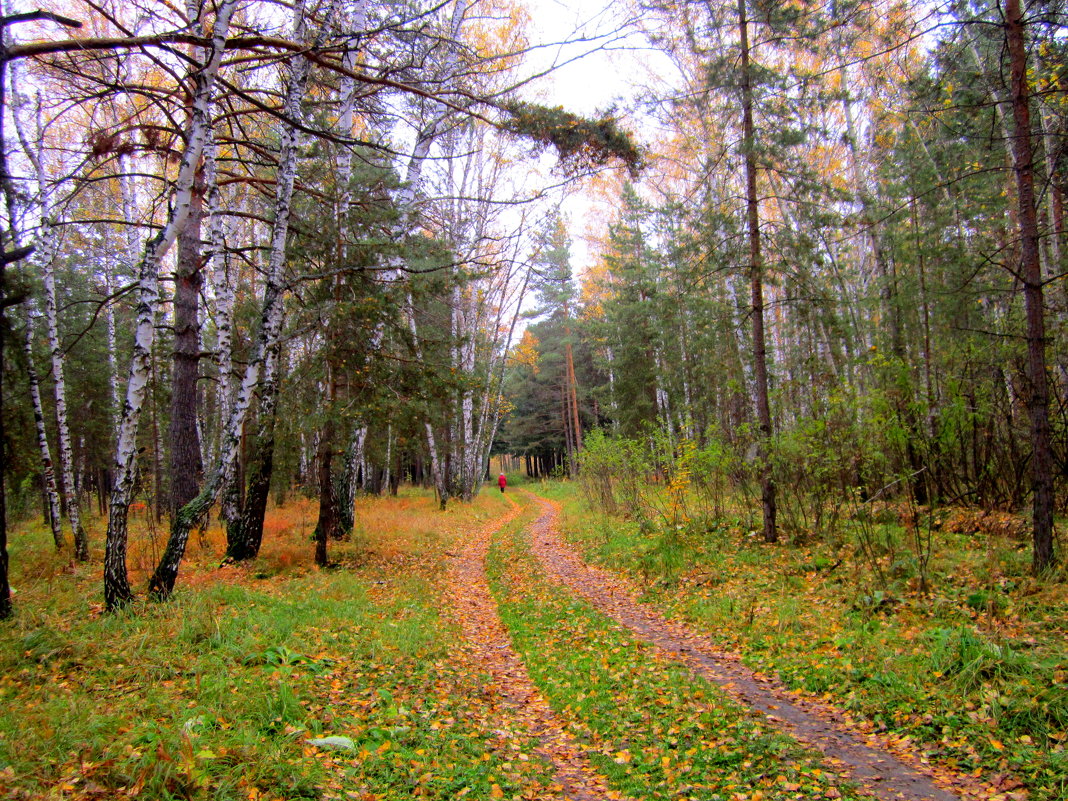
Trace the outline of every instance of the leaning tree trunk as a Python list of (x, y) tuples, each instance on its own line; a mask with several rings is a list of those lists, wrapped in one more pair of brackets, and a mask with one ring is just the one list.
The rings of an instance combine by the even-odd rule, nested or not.
[(209, 57), (204, 67), (195, 73), (190, 126), (175, 186), (173, 202), (168, 220), (161, 231), (148, 242), (139, 270), (137, 316), (132, 356), (125, 399), (117, 435), (114, 469), (114, 483), (111, 497), (105, 556), (104, 587), (106, 607), (110, 609), (125, 605), (133, 599), (126, 566), (128, 511), (134, 485), (137, 430), (150, 376), (156, 312), (159, 300), (159, 269), (163, 258), (184, 226), (191, 202), (196, 171), (206, 137), (211, 90), (223, 56), (227, 32), (236, 0), (221, 0), (217, 11)]
[(1037, 573), (1055, 564), (1053, 541), (1053, 465), (1049, 413), (1049, 392), (1046, 368), (1046, 340), (1043, 301), (1043, 286), (1039, 248), (1039, 235), (1034, 187), (1034, 161), (1030, 115), (1030, 103), (1024, 28), (1020, 0), (1007, 0), (1005, 7), (1005, 38), (1010, 67), (1012, 108), (1014, 121), (1013, 156), (1017, 192), (1021, 263), (1019, 274), (1023, 284), (1026, 310), (1027, 373), (1030, 386), (1028, 408), (1031, 420), (1033, 507), (1033, 568)]
[(748, 226), (755, 389), (759, 431), (758, 454), (757, 458), (761, 485), (764, 539), (768, 542), (777, 542), (776, 513), (776, 490), (771, 468), (770, 451), (772, 433), (764, 326), (763, 273), (756, 173), (752, 82), (745, 0), (737, 0), (741, 49), (741, 85), (743, 120), (743, 144), (746, 178), (747, 221)]

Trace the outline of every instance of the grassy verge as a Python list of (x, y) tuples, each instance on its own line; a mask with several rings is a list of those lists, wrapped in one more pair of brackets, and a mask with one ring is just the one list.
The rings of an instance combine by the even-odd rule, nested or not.
[[(932, 592), (920, 594), (904, 531), (892, 524), (881, 525), (874, 554), (884, 575), (881, 583), (856, 541), (767, 545), (735, 522), (695, 525), (664, 531), (590, 513), (574, 485), (557, 483), (545, 486), (543, 493), (564, 503), (563, 529), (592, 561), (633, 574), (646, 589), (646, 600), (715, 634), (754, 667), (777, 672), (789, 686), (822, 695), (873, 723), (874, 727), (914, 741), (962, 771), (980, 771), (989, 776), (1010, 770), (1023, 779), (1034, 800), (1068, 798), (1068, 647), (1068, 597), (1063, 581), (1037, 581), (1029, 577), (1026, 545), (998, 536), (977, 540), (975, 536), (936, 531), (930, 570)], [(1017, 789), (1006, 779), (1000, 789)]]
[[(482, 698), (483, 679), (451, 651), (458, 632), (438, 611), (442, 606), (443, 555), (461, 529), (502, 513), (506, 504), (488, 493), (473, 504), (439, 515), (430, 496), (410, 490), (399, 498), (360, 500), (358, 531), (351, 542), (330, 544), (340, 568), (322, 571), (311, 568), (313, 514), (298, 505), (270, 511), (264, 555), (251, 567), (218, 569), (220, 533), (210, 529), (193, 549), (172, 603), (139, 605), (122, 615), (101, 614), (99, 565), (69, 574), (55, 564), (44, 531), (17, 531), (12, 553), (18, 617), (0, 628), (0, 795), (12, 798), (113, 798), (128, 795), (149, 799), (359, 798), (364, 799), (538, 797), (546, 793), (541, 764), (516, 758), (531, 748), (507, 714)], [(325, 737), (344, 738), (316, 747), (306, 741)]]
[(591, 761), (616, 790), (640, 799), (793, 799), (857, 797), (847, 784), (807, 751), (744, 712), (717, 689), (633, 639), (618, 626), (543, 578), (520, 525), (498, 537), (488, 559), (490, 578), (503, 619), (536, 684), (586, 748)]

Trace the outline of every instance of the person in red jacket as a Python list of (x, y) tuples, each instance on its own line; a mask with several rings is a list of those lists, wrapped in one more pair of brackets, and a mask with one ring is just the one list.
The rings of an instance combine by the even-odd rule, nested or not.
[(498, 485), (502, 494), (503, 494), (507, 485), (507, 481), (506, 477), (504, 473), (501, 473), (498, 479)]

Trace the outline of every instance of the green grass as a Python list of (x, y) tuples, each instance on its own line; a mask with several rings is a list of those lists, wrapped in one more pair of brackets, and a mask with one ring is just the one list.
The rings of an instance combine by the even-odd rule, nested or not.
[[(995, 775), (1009, 769), (1022, 778), (1036, 801), (1068, 798), (1068, 645), (1068, 596), (1064, 582), (1029, 578), (1026, 547), (1004, 539), (986, 539), (937, 531), (931, 567), (932, 593), (926, 597), (917, 591), (915, 566), (902, 530), (889, 523), (881, 528), (879, 556), (888, 583), (881, 587), (852, 541), (767, 545), (736, 521), (693, 521), (681, 532), (644, 531), (633, 522), (606, 519), (588, 510), (575, 486), (557, 482), (544, 492), (564, 504), (563, 529), (591, 561), (632, 574), (645, 589), (645, 600), (714, 634), (752, 667), (777, 673), (789, 687), (823, 695), (879, 728), (912, 738), (928, 753), (961, 770)], [(650, 559), (650, 553), (671, 549), (673, 554)]]
[(536, 684), (580, 741), (591, 761), (616, 791), (641, 799), (732, 799), (738, 797), (773, 799), (822, 798), (832, 786), (846, 798), (857, 798), (846, 782), (825, 768), (813, 754), (744, 711), (712, 685), (631, 638), (624, 630), (544, 578), (529, 552), (529, 545), (520, 525), (497, 539), (489, 557), (489, 575), (504, 621)]
[[(459, 528), (490, 516), (504, 504), (490, 498), (441, 516), (427, 516), (439, 533), (403, 532), (407, 550), (395, 557), (353, 554), (336, 545), (338, 557), (359, 567), (318, 572), (300, 567), (266, 581), (254, 578), (256, 570), (183, 585), (169, 604), (139, 604), (122, 614), (102, 615), (97, 599), (99, 576), (91, 569), (34, 582), (29, 538), (16, 553), (17, 618), (0, 628), (0, 795), (13, 798), (71, 797), (110, 798), (128, 792), (145, 799), (347, 798), (368, 796), (380, 799), (490, 797), (496, 791), (539, 798), (546, 791), (545, 767), (536, 759), (517, 760), (533, 746), (509, 714), (491, 704), (473, 705), (483, 694), (484, 678), (454, 652), (458, 630), (443, 616), (442, 557)], [(354, 751), (319, 750), (305, 741), (322, 735), (351, 738)], [(304, 531), (293, 531), (292, 547), (312, 556)], [(432, 498), (400, 501), (431, 507)]]

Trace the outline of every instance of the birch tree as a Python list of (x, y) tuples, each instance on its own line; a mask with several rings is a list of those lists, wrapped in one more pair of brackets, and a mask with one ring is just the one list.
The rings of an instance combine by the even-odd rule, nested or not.
[(34, 364), (33, 341), (33, 324), (36, 314), (31, 310), (27, 318), (25, 333), (25, 351), (27, 362), (27, 370), (35, 428), (42, 466), (42, 475), (48, 515), (48, 521), (57, 551), (62, 551), (64, 547), (59, 496), (45, 422), (45, 414), (41, 398), (38, 374)]
[(186, 141), (173, 191), (171, 210), (164, 227), (147, 243), (139, 269), (137, 317), (132, 357), (117, 438), (105, 555), (104, 590), (106, 607), (113, 609), (129, 603), (133, 598), (126, 567), (128, 509), (132, 497), (136, 452), (136, 435), (150, 376), (151, 356), (155, 334), (155, 320), (159, 299), (159, 272), (162, 261), (183, 228), (191, 205), (196, 174), (206, 138), (212, 89), (221, 64), (230, 23), (236, 5), (235, 0), (221, 0), (217, 9), (210, 47), (206, 49), (205, 60), (190, 76), (193, 82), (192, 109), (186, 134)]

